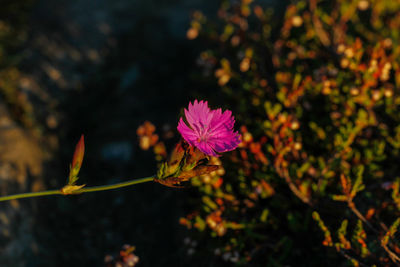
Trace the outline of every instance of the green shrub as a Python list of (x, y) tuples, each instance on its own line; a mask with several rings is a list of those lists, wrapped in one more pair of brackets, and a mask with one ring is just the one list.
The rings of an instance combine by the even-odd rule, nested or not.
[(188, 206), (191, 212), (181, 220), (182, 225), (199, 230), (191, 232), (205, 245), (195, 255), (209, 261), (223, 261), (261, 266), (303, 265), (308, 266), (336, 265), (347, 261), (355, 265), (389, 265), (400, 262), (400, 243), (395, 233), (399, 224), (400, 208), (400, 90), (400, 2), (389, 0), (294, 1), (286, 7), (283, 18), (249, 0), (239, 2), (223, 1), (217, 19), (209, 20), (200, 12), (195, 12), (187, 37), (198, 40), (211, 48), (201, 53), (198, 61), (203, 69), (202, 83), (219, 88), (225, 105), (234, 111), (241, 129), (243, 141), (240, 149), (223, 157), (225, 171), (199, 177), (191, 182), (198, 190)]

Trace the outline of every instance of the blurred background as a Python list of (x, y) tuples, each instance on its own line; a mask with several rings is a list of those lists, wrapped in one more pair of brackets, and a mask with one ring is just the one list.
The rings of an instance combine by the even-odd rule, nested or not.
[[(63, 0), (59, 1), (37, 0), (1, 0), (0, 21), (0, 187), (1, 195), (60, 187), (65, 183), (74, 147), (82, 132), (86, 139), (86, 155), (80, 177), (83, 183), (98, 185), (151, 175), (157, 170), (153, 154), (139, 150), (136, 129), (146, 120), (174, 133), (180, 111), (199, 88), (190, 78), (199, 49), (185, 38), (193, 9), (214, 13), (218, 7), (217, 1), (183, 0), (170, 1), (126, 0)], [(178, 225), (179, 217), (183, 215), (182, 204), (187, 193), (183, 190), (172, 190), (156, 184), (144, 184), (133, 188), (75, 197), (60, 197), (33, 199), (0, 203), (0, 266), (102, 266), (106, 255), (118, 252), (124, 243), (135, 245), (143, 266), (183, 265), (181, 254), (184, 228)]]
[(232, 109), (243, 141), (238, 149), (212, 161), (224, 165), (222, 171), (190, 179), (191, 185), (183, 189), (169, 188), (153, 183), (140, 184), (130, 188), (66, 197), (56, 196), (0, 202), (0, 266), (105, 266), (109, 267), (144, 266), (355, 266), (392, 266), (400, 261), (400, 169), (398, 163), (400, 159), (400, 45), (400, 2), (389, 0), (295, 0), (289, 1), (261, 0), (0, 0), (0, 195), (61, 188), (67, 180), (72, 154), (81, 134), (85, 135), (86, 152), (80, 175), (80, 184), (91, 186), (109, 184), (154, 174), (160, 161), (180, 138), (176, 130), (178, 120), (190, 100), (207, 99), (212, 108)]

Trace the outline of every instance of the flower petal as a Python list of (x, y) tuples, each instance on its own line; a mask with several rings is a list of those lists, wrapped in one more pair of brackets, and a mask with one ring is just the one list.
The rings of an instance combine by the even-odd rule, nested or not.
[(240, 138), (240, 134), (237, 132), (231, 132), (229, 133), (225, 133), (224, 136), (218, 136), (209, 138), (208, 143), (216, 152), (220, 153), (230, 151), (235, 149), (239, 145), (241, 141)]
[(196, 145), (199, 150), (206, 154), (210, 156), (219, 156), (207, 142), (201, 141), (203, 142), (198, 142), (197, 145)]
[(183, 120), (184, 119), (180, 118), (177, 129), (185, 140), (191, 145), (193, 146), (195, 145), (195, 141), (200, 137), (196, 134), (197, 133), (190, 128), (189, 128)]
[(190, 145), (195, 146), (204, 153), (210, 156), (219, 156), (218, 153), (234, 150), (240, 144), (240, 133), (232, 131), (235, 121), (230, 110), (222, 111), (221, 109), (211, 110), (208, 106), (208, 102), (195, 100), (193, 103), (189, 103), (188, 109), (185, 109), (185, 117), (189, 125), (186, 124), (181, 117), (178, 125), (178, 129), (182, 136)]
[(234, 119), (231, 111), (227, 110), (223, 113), (222, 113), (221, 109), (216, 109), (218, 110), (213, 111), (213, 117), (210, 123), (210, 126), (209, 131), (212, 132), (223, 130), (224, 131), (232, 131), (235, 120)]
[(189, 123), (192, 128), (199, 131), (208, 127), (212, 119), (213, 115), (212, 111), (209, 109), (207, 101), (203, 101), (197, 102), (199, 101), (195, 100), (193, 106), (190, 102), (189, 107), (187, 111), (185, 109), (185, 115)]

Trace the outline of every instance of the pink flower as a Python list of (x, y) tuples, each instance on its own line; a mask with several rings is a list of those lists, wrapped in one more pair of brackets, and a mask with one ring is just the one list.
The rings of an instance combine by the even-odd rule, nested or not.
[(188, 109), (185, 109), (185, 116), (189, 125), (188, 126), (181, 117), (177, 129), (185, 140), (192, 146), (194, 146), (204, 153), (210, 156), (219, 156), (218, 153), (234, 150), (240, 144), (240, 133), (232, 131), (235, 121), (230, 110), (223, 111), (220, 109), (214, 110), (210, 110), (207, 101), (199, 101), (195, 100), (194, 104), (190, 103)]

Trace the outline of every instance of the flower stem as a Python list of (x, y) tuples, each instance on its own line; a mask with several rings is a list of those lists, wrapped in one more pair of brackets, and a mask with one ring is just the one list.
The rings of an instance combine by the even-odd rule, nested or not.
[(82, 193), (92, 192), (101, 191), (111, 190), (115, 189), (129, 186), (142, 183), (149, 182), (154, 180), (154, 178), (152, 175), (151, 177), (147, 177), (138, 179), (131, 180), (124, 182), (108, 185), (99, 186), (89, 187), (85, 187), (76, 191), (77, 194)]
[(43, 196), (50, 195), (60, 195), (62, 194), (60, 190), (51, 190), (47, 191), (37, 192), (24, 193), (11, 195), (0, 197), (0, 201), (6, 201), (15, 199), (28, 198)]
[[(147, 177), (138, 179), (131, 180), (124, 182), (108, 185), (96, 186), (83, 188), (75, 191), (71, 195), (91, 192), (111, 190), (119, 188), (126, 187), (137, 184), (153, 181), (154, 177), (152, 175), (151, 177)], [(49, 191), (34, 192), (17, 194), (0, 197), (0, 202), (5, 201), (16, 199), (38, 197), (52, 195), (66, 195), (61, 192), (61, 190), (47, 190)]]

